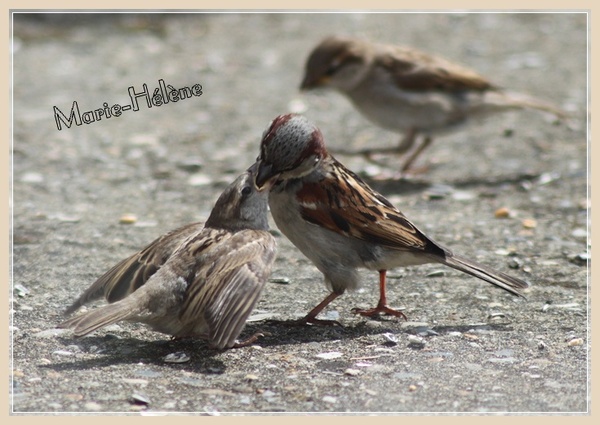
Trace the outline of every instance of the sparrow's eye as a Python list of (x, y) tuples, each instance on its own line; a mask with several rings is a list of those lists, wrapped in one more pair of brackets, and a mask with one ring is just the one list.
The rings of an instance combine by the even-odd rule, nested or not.
[(343, 62), (341, 58), (335, 58), (329, 65), (325, 72), (326, 76), (331, 76), (335, 74), (340, 68), (342, 66)]
[(241, 190), (241, 194), (244, 196), (248, 196), (252, 192), (252, 188), (250, 186), (246, 186)]

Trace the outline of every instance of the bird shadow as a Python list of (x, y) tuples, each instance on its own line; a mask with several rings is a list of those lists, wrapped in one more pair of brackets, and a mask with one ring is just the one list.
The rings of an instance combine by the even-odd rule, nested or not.
[[(185, 339), (145, 340), (133, 337), (120, 338), (113, 334), (106, 334), (102, 336), (88, 336), (76, 340), (78, 346), (83, 353), (98, 354), (93, 358), (79, 359), (43, 365), (39, 367), (58, 371), (98, 369), (110, 367), (120, 364), (140, 364), (177, 368), (184, 366), (187, 371), (203, 374), (220, 374), (226, 371), (226, 364), (220, 356), (225, 350), (211, 349), (206, 341), (192, 338)], [(433, 330), (433, 335), (441, 335), (453, 332), (464, 332), (481, 330), (498, 331), (511, 331), (509, 324), (490, 324), (458, 325), (427, 327), (401, 327), (402, 322), (394, 319), (377, 318), (357, 322), (347, 326), (295, 325), (293, 321), (265, 321), (248, 323), (240, 336), (240, 341), (256, 334), (262, 334), (256, 343), (263, 348), (288, 346), (290, 350), (303, 344), (343, 340), (350, 340), (388, 333), (414, 335), (424, 331)], [(180, 363), (170, 363), (164, 359), (167, 355), (180, 352), (189, 354), (190, 360)], [(61, 336), (57, 339), (66, 347), (74, 344), (74, 337)], [(375, 327), (369, 326), (367, 322), (377, 320), (380, 324)], [(249, 347), (232, 348), (232, 350), (245, 350)], [(384, 346), (386, 342), (383, 337), (381, 342)]]
[[(100, 336), (86, 336), (85, 338), (59, 337), (59, 342), (66, 346), (77, 345), (83, 353), (97, 354), (94, 358), (78, 359), (40, 366), (58, 371), (95, 369), (110, 367), (119, 364), (142, 364), (166, 367), (177, 367), (184, 364), (187, 370), (202, 374), (210, 374), (221, 373), (225, 371), (225, 364), (218, 357), (221, 351), (209, 348), (208, 343), (200, 339), (158, 340), (146, 340), (130, 337), (123, 338), (110, 334)], [(179, 352), (188, 353), (191, 360), (184, 363), (171, 363), (165, 360), (166, 355)]]
[[(493, 188), (511, 184), (516, 185), (526, 182), (533, 182), (540, 178), (541, 173), (531, 172), (524, 172), (516, 174), (480, 177), (476, 176), (446, 181), (445, 184), (460, 189), (466, 189), (474, 187), (484, 187)], [(410, 193), (421, 192), (429, 188), (436, 183), (424, 177), (393, 177), (386, 179), (376, 179), (365, 176), (360, 177), (374, 189), (382, 193)]]

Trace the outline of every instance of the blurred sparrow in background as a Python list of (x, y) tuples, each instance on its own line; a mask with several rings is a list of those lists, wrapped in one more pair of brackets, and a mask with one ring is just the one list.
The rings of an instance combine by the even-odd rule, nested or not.
[(374, 123), (388, 130), (405, 133), (397, 148), (367, 149), (357, 152), (369, 158), (376, 153), (393, 153), (404, 154), (412, 148), (419, 134), (423, 134), (423, 140), (407, 158), (401, 168), (402, 173), (408, 171), (416, 159), (431, 143), (433, 134), (453, 129), (471, 119), (506, 110), (527, 108), (539, 110), (553, 114), (560, 118), (566, 118), (565, 112), (543, 102), (522, 94), (505, 92), (475, 72), (446, 60), (410, 48), (370, 43), (353, 38), (332, 36), (325, 39), (309, 54), (301, 89), (332, 88), (346, 95), (363, 115)]

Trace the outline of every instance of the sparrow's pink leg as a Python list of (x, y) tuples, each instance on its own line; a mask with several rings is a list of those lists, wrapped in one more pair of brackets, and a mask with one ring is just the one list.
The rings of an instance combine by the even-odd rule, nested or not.
[(396, 316), (397, 317), (401, 317), (407, 320), (406, 315), (402, 312), (391, 308), (387, 306), (386, 289), (386, 270), (380, 270), (379, 272), (380, 282), (379, 280), (380, 292), (380, 298), (377, 307), (371, 309), (363, 310), (365, 309), (353, 308), (352, 313), (370, 317), (383, 313), (383, 314)]
[(326, 320), (316, 319), (316, 316), (329, 304), (334, 300), (342, 294), (332, 292), (320, 303), (309, 312), (305, 317), (298, 320), (292, 323), (297, 325), (314, 324), (318, 325), (335, 326), (342, 326), (340, 323), (334, 320)]

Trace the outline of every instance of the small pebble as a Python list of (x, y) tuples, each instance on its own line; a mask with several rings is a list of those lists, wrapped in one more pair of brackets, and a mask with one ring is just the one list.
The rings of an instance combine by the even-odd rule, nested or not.
[(457, 191), (452, 194), (452, 198), (455, 200), (462, 201), (466, 201), (471, 200), (476, 198), (476, 194), (474, 192), (466, 191)]
[(245, 321), (248, 322), (255, 322), (273, 318), (277, 316), (279, 316), (275, 313), (255, 313), (257, 314), (253, 314)]
[(27, 288), (20, 284), (18, 284), (13, 287), (16, 294), (20, 297), (24, 297), (29, 294), (30, 291)]
[(290, 279), (286, 277), (282, 277), (278, 278), (273, 278), (269, 279), (269, 282), (273, 283), (282, 284), (288, 284), (290, 283)]
[(512, 216), (513, 215), (511, 211), (506, 207), (503, 207), (499, 208), (495, 211), (494, 216), (497, 218), (508, 218)]
[(57, 220), (61, 222), (70, 223), (76, 223), (80, 221), (81, 219), (80, 217), (61, 213), (59, 213), (55, 215), (50, 218)]
[(385, 344), (389, 346), (394, 346), (398, 344), (397, 339), (395, 335), (391, 333), (385, 333), (381, 335), (383, 336), (385, 340)]
[(149, 398), (143, 395), (138, 393), (134, 393), (131, 397), (131, 399), (132, 403), (136, 404), (145, 405), (150, 405), (151, 402), (150, 402)]
[(425, 322), (408, 321), (406, 322), (402, 322), (400, 325), (401, 329), (413, 329), (428, 328), (429, 324)]
[(587, 252), (582, 253), (576, 254), (570, 257), (569, 256), (569, 261), (576, 264), (582, 265), (586, 265), (591, 258), (590, 254)]
[(580, 239), (586, 240), (588, 235), (587, 229), (583, 228), (578, 228), (574, 230), (573, 230), (571, 234), (571, 236), (575, 238)]
[(138, 220), (136, 216), (133, 214), (125, 214), (120, 217), (119, 222), (121, 224), (133, 224)]
[(352, 376), (356, 376), (360, 374), (361, 373), (360, 370), (356, 369), (349, 368), (344, 371), (345, 376), (346, 375)]
[(409, 343), (408, 346), (412, 348), (417, 348), (421, 349), (421, 348), (425, 347), (426, 343), (424, 339), (420, 337), (413, 335), (409, 335), (408, 338)]
[(507, 262), (508, 267), (512, 269), (519, 269), (522, 265), (522, 261), (514, 257), (511, 257)]
[(339, 352), (328, 352), (324, 353), (321, 353), (316, 355), (316, 357), (324, 359), (332, 359), (339, 358), (343, 356), (343, 353)]
[(166, 363), (185, 363), (190, 361), (191, 360), (189, 355), (188, 355), (184, 352), (174, 352), (176, 353), (171, 353), (164, 357), (163, 360)]
[(333, 404), (337, 402), (337, 398), (332, 396), (324, 396), (322, 400), (326, 403)]
[(506, 318), (506, 314), (502, 312), (491, 312), (488, 316), (488, 320), (492, 320), (502, 318)]
[(28, 183), (42, 183), (44, 180), (44, 176), (41, 174), (34, 172), (28, 172), (24, 174), (23, 174), (20, 180), (21, 182)]
[(178, 161), (176, 165), (178, 168), (188, 172), (196, 172), (200, 170), (202, 168), (203, 164), (201, 160), (200, 159), (191, 157), (192, 158), (181, 159), (183, 160)]
[(452, 193), (454, 190), (453, 186), (438, 184), (440, 185), (433, 185), (425, 191), (423, 195), (425, 199), (430, 200), (436, 200), (443, 199)]
[(419, 328), (415, 329), (416, 333), (416, 335), (422, 337), (437, 336), (440, 334), (428, 327), (424, 327), (426, 328)]
[(292, 113), (296, 113), (301, 114), (305, 112), (308, 108), (308, 107), (304, 101), (300, 99), (296, 98), (291, 100), (288, 104), (288, 106), (287, 110)]
[(537, 185), (544, 185), (552, 182), (558, 179), (560, 179), (560, 173), (556, 172), (546, 172), (548, 173), (543, 173), (538, 179), (537, 183), (539, 184)]
[(381, 321), (370, 320), (365, 323), (365, 325), (366, 327), (376, 329), (386, 326), (386, 323)]
[(441, 277), (445, 275), (445, 270), (441, 269), (437, 270), (435, 270), (430, 272), (426, 274), (426, 277)]
[(53, 355), (62, 356), (72, 356), (75, 354), (69, 351), (61, 350), (57, 350), (52, 353)]
[(89, 411), (100, 411), (102, 410), (102, 406), (98, 403), (94, 402), (88, 402), (84, 404), (84, 410)]
[(413, 384), (411, 384), (408, 389), (412, 392), (417, 390), (417, 386)]
[(256, 375), (252, 374), (248, 374), (243, 378), (250, 381), (258, 380), (260, 378)]
[(537, 227), (537, 221), (534, 219), (525, 219), (523, 220), (522, 221), (522, 226), (527, 229), (532, 229), (536, 227)]
[(212, 181), (212, 180), (208, 175), (200, 173), (196, 173), (196, 174), (191, 175), (188, 179), (187, 183), (192, 186), (204, 186), (209, 185)]
[(582, 338), (576, 338), (572, 339), (566, 344), (571, 347), (576, 346), (580, 346), (584, 344), (584, 342)]

